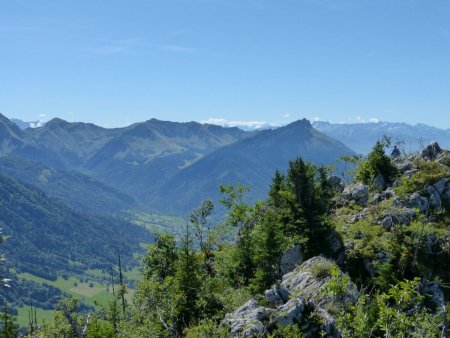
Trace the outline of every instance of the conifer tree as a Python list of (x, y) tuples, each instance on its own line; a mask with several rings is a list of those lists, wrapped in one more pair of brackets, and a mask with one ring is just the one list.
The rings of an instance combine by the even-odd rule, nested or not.
[(19, 327), (15, 322), (13, 316), (9, 313), (8, 304), (6, 301), (5, 304), (3, 311), (0, 315), (0, 326), (1, 324), (0, 333), (0, 337), (7, 338), (16, 338), (18, 335), (19, 331)]
[(191, 232), (190, 232), (188, 223), (186, 223), (186, 231), (183, 238), (176, 270), (175, 279), (176, 287), (178, 294), (178, 312), (181, 324), (187, 327), (196, 318), (197, 312), (197, 303), (201, 282), (199, 275), (199, 264), (195, 253), (192, 246)]

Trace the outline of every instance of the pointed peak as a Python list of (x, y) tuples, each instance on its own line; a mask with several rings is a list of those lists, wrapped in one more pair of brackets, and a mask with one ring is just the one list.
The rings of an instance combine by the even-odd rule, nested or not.
[(0, 125), (3, 125), (9, 132), (14, 134), (17, 136), (21, 135), (22, 133), (22, 132), (18, 126), (14, 124), (11, 120), (2, 114), (0, 114)]
[(64, 120), (60, 118), (54, 118), (52, 119), (46, 123), (46, 126), (53, 127), (66, 125), (70, 123), (70, 122)]
[(308, 119), (304, 118), (299, 120), (298, 120), (291, 123), (286, 126), (287, 127), (301, 127), (306, 129), (311, 128), (312, 128), (311, 122)]

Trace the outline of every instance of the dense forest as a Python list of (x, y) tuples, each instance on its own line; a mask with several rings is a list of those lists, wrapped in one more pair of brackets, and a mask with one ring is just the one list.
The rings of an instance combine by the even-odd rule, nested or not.
[[(37, 337), (324, 337), (448, 337), (448, 315), (446, 305), (450, 291), (450, 153), (433, 143), (419, 154), (402, 154), (397, 151), (391, 156), (385, 155), (391, 140), (386, 139), (376, 142), (368, 156), (343, 156), (340, 175), (333, 176), (333, 168), (313, 165), (299, 157), (290, 161), (286, 172), (275, 171), (266, 200), (250, 205), (246, 203), (246, 186), (222, 185), (220, 202), (227, 211), (226, 221), (215, 223), (213, 202), (206, 200), (189, 214), (181, 241), (168, 234), (157, 233), (143, 260), (141, 280), (131, 296), (120, 271), (113, 283), (113, 292), (108, 302), (96, 310), (78, 311), (78, 301), (73, 298), (61, 299), (52, 320), (48, 320), (41, 326), (30, 324), (26, 336)], [(6, 308), (0, 317), (1, 333), (6, 337), (16, 337), (18, 330)], [(96, 259), (94, 250), (91, 264), (104, 269), (103, 259)]]
[[(49, 284), (59, 277), (66, 279), (70, 276), (84, 277), (86, 269), (97, 269), (110, 272), (111, 266), (117, 262), (117, 251), (121, 252), (123, 263), (129, 268), (136, 264), (133, 254), (143, 251), (135, 237), (146, 243), (152, 242), (152, 235), (141, 227), (113, 217), (88, 215), (70, 208), (59, 200), (49, 197), (40, 190), (30, 185), (21, 183), (0, 173), (0, 223), (5, 239), (2, 245), (2, 252), (8, 255), (4, 266), (11, 281), (11, 288), (0, 294), (0, 305), (4, 306), (7, 301), (11, 306), (20, 307), (27, 305), (37, 306), (42, 309), (53, 309), (57, 302), (63, 295), (60, 289)], [(44, 279), (45, 283), (37, 283), (33, 280), (22, 278), (23, 274), (31, 274), (36, 277)]]

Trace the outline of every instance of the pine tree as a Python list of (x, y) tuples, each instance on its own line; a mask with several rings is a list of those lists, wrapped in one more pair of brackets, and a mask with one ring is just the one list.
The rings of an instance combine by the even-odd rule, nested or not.
[(196, 318), (198, 311), (197, 303), (201, 282), (199, 274), (200, 267), (195, 253), (192, 247), (192, 241), (188, 222), (186, 225), (186, 230), (180, 251), (175, 277), (176, 288), (178, 293), (178, 306), (177, 306), (180, 322), (187, 327)]
[(273, 284), (279, 276), (279, 263), (282, 252), (282, 236), (276, 216), (273, 212), (268, 212), (266, 216), (259, 226), (255, 228), (256, 232), (254, 239), (253, 261), (254, 261), (257, 267), (255, 275), (250, 284), (250, 289), (255, 293), (262, 292)]
[(3, 311), (0, 315), (0, 326), (1, 324), (0, 333), (0, 337), (7, 338), (16, 338), (18, 335), (19, 330), (19, 326), (15, 323), (13, 316), (9, 314), (7, 301), (6, 301)]
[(149, 246), (147, 254), (144, 258), (143, 276), (149, 280), (153, 278), (159, 281), (163, 281), (166, 277), (174, 275), (176, 270), (175, 263), (178, 257), (176, 245), (176, 242), (173, 236), (161, 233), (157, 233), (155, 236), (155, 243)]

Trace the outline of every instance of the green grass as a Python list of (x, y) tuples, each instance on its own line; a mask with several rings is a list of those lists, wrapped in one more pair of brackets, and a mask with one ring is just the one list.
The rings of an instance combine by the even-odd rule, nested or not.
[(153, 232), (160, 232), (170, 234), (174, 236), (178, 239), (182, 237), (185, 231), (186, 220), (181, 217), (150, 214), (140, 213), (133, 214), (134, 219), (133, 223), (144, 226), (149, 230)]
[(124, 272), (124, 274), (127, 278), (131, 280), (138, 281), (141, 279), (141, 271), (139, 267), (136, 267), (131, 270), (127, 271)]
[(97, 269), (88, 269), (87, 271), (86, 269), (86, 274), (91, 276), (98, 277), (102, 278), (106, 276), (105, 275), (102, 271), (103, 270)]
[[(17, 308), (18, 312), (17, 320), (17, 324), (21, 327), (28, 327), (29, 322), (29, 313), (30, 307), (27, 306), (23, 307)], [(45, 310), (38, 308), (36, 308), (36, 314), (38, 325), (42, 325), (44, 320), (48, 320), (53, 318), (53, 315), (54, 311), (52, 310)]]
[(412, 175), (411, 179), (402, 178), (401, 185), (396, 188), (396, 192), (401, 196), (405, 196), (413, 192), (422, 190), (427, 186), (437, 183), (442, 178), (450, 177), (450, 168), (437, 162), (433, 162), (421, 160), (416, 160), (415, 164), (417, 167), (418, 171)]
[[(41, 284), (45, 283), (57, 287), (62, 291), (73, 296), (86, 304), (98, 308), (99, 306), (106, 305), (108, 301), (112, 296), (111, 290), (108, 291), (106, 286), (95, 281), (90, 281), (81, 283), (78, 278), (72, 277), (68, 278), (67, 280), (60, 277), (55, 281), (51, 281), (28, 273), (20, 273), (19, 277), (34, 281)], [(22, 308), (18, 308), (18, 314), (17, 319), (20, 326), (28, 326), (28, 313), (29, 307), (24, 307)], [(48, 319), (52, 317), (53, 310), (45, 310), (37, 308), (37, 317), (40, 324), (42, 319)], [(100, 270), (89, 270), (88, 272), (92, 275), (100, 276), (99, 275)], [(136, 270), (130, 271), (130, 276), (138, 275)], [(129, 295), (133, 294), (133, 290), (129, 290)]]
[(81, 300), (90, 305), (95, 306), (102, 302), (107, 301), (109, 293), (107, 290), (106, 286), (99, 283), (95, 281), (84, 282), (82, 283), (78, 278), (72, 277), (65, 279), (59, 277), (56, 281), (52, 281), (39, 277), (33, 275), (28, 273), (22, 273), (18, 275), (21, 278), (25, 278), (36, 282), (41, 284), (45, 283), (52, 286), (56, 287), (65, 292)]
[(85, 297), (91, 298), (97, 295), (103, 291), (105, 291), (104, 290), (98, 287), (92, 287), (87, 284), (83, 283), (73, 287), (68, 290), (72, 293), (77, 294), (78, 294)]

